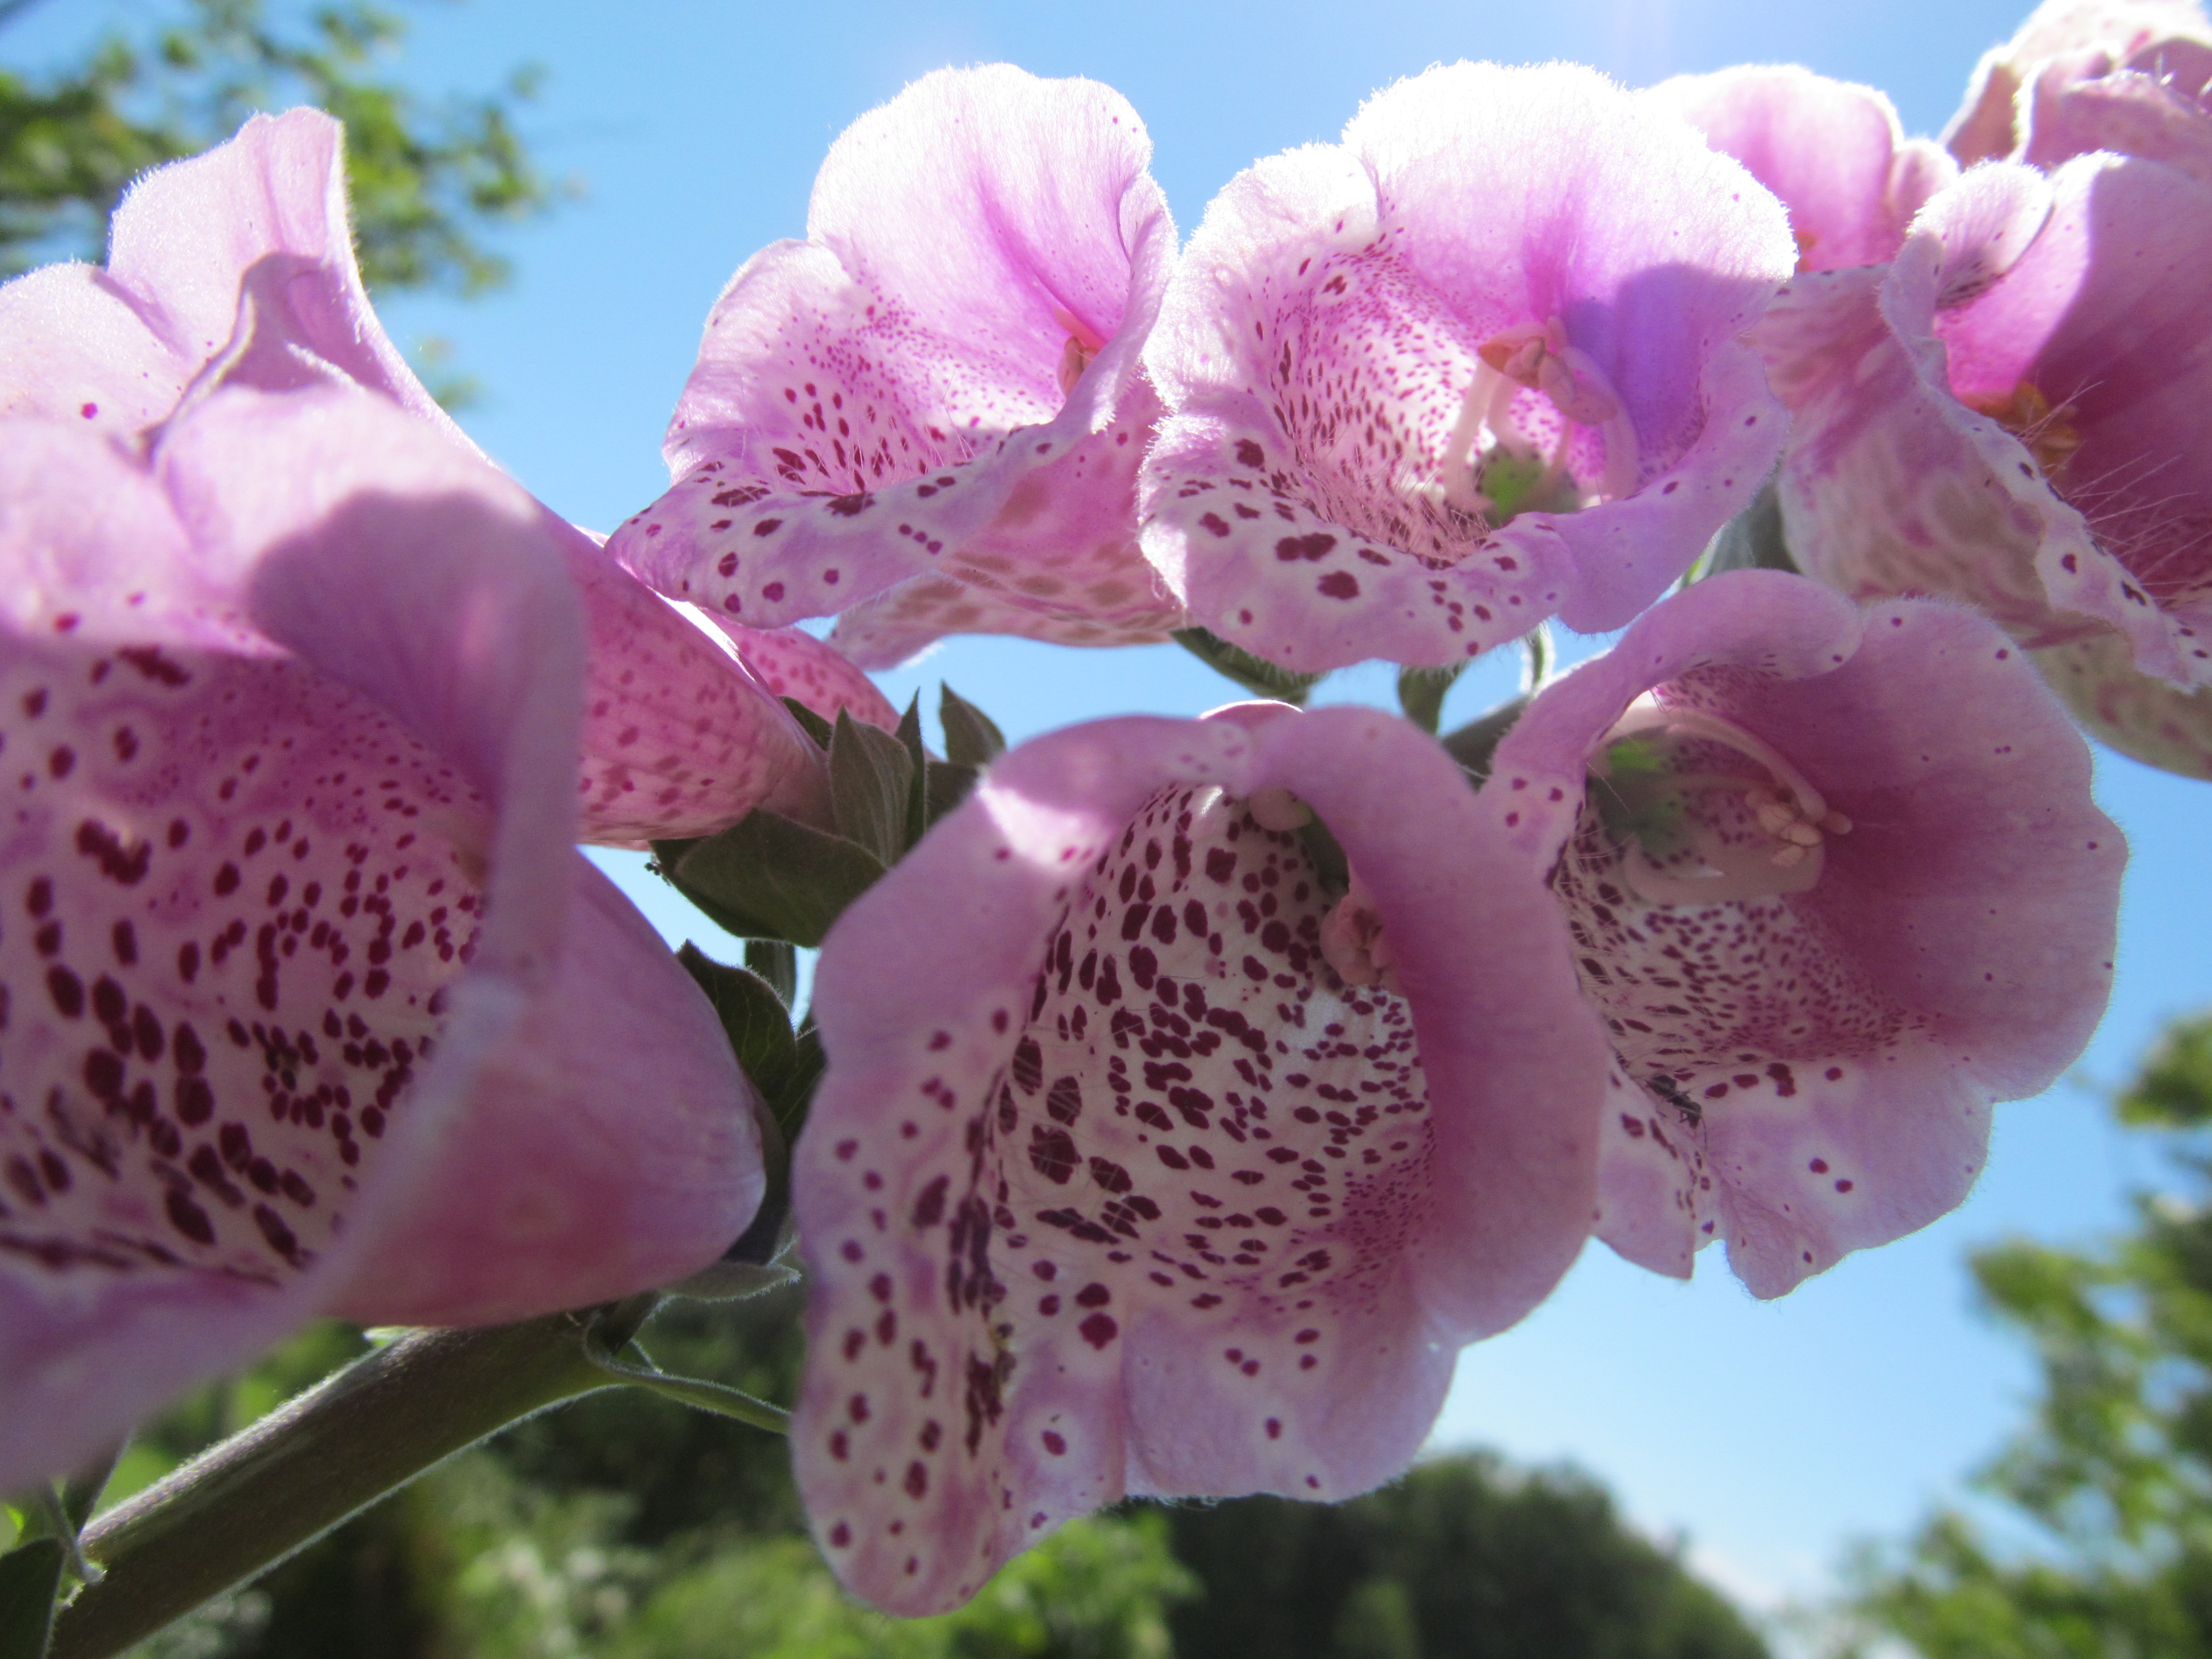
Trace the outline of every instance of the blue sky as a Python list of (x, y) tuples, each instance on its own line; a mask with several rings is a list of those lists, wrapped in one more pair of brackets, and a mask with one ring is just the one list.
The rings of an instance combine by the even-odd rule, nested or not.
[[(1742, 61), (1794, 61), (1887, 89), (1912, 131), (1940, 128), (1978, 55), (2017, 22), (2014, 0), (1558, 0), (1546, 6), (1164, 3), (723, 5), (683, 0), (623, 9), (578, 0), (479, 0), (419, 8), (404, 73), (427, 90), (483, 88), (526, 58), (550, 73), (526, 127), (542, 161), (585, 190), (554, 218), (502, 239), (519, 270), (513, 289), (474, 305), (414, 299), (386, 312), (396, 337), (444, 336), (490, 395), (464, 422), (526, 484), (577, 522), (609, 528), (665, 486), (657, 441), (713, 298), (742, 258), (770, 239), (803, 234), (805, 197), (823, 150), (845, 123), (933, 66), (1006, 58), (1042, 74), (1085, 74), (1117, 86), (1150, 124), (1158, 175), (1186, 234), (1218, 185), (1260, 155), (1334, 136), (1369, 92), (1439, 60), (1575, 58), (1637, 83)], [(1686, 1533), (1699, 1562), (1755, 1600), (1819, 1592), (1846, 1539), (1900, 1530), (1992, 1449), (2017, 1418), (2031, 1377), (2021, 1354), (1972, 1313), (1965, 1253), (2007, 1233), (2078, 1238), (2123, 1218), (2122, 1194), (2158, 1173), (2148, 1149), (2106, 1127), (2097, 1104), (2164, 1018), (2212, 1002), (2207, 891), (2195, 868), (2203, 788), (2104, 757), (2099, 798), (2133, 840), (2114, 1006), (2076, 1075), (2041, 1099), (2001, 1109), (1990, 1172), (1963, 1210), (1910, 1240), (1854, 1258), (1775, 1305), (1752, 1303), (1711, 1252), (1690, 1287), (1627, 1269), (1595, 1245), (1555, 1298), (1521, 1328), (1467, 1354), (1437, 1441), (1492, 1443), (1522, 1458), (1571, 1457), (1610, 1482), (1637, 1521), (1658, 1534)], [(1132, 711), (1197, 713), (1232, 690), (1173, 647), (1088, 655), (1006, 641), (958, 642), (884, 681), (896, 698), (946, 678), (1018, 738), (1080, 719)], [(51, 0), (0, 36), (0, 63), (35, 68), (106, 21), (151, 15), (151, 5)], [(1462, 684), (1447, 714), (1465, 718), (1510, 685), (1504, 664)], [(704, 929), (641, 877), (635, 889), (678, 933)], [(1387, 676), (1345, 675), (1328, 694), (1388, 701)]]

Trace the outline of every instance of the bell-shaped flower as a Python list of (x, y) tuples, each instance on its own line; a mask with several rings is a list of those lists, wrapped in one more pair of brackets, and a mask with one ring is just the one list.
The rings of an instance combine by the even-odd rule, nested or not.
[(1901, 246), (1911, 220), (1928, 198), (1957, 177), (1957, 165), (1940, 147), (1926, 140), (1906, 140), (1887, 95), (1869, 88), (1830, 79), (1798, 66), (1760, 65), (1674, 78), (1653, 89), (1653, 97), (1674, 108), (1704, 134), (1713, 147), (1735, 158), (1782, 201), (1789, 212), (1801, 271), (1826, 270), (1887, 263)]
[(1984, 1162), (1991, 1103), (2041, 1091), (2078, 1054), (2109, 990), (2124, 838), (2090, 801), (2088, 752), (2018, 648), (1989, 622), (1958, 607), (1905, 599), (1862, 608), (1800, 577), (1747, 570), (1700, 582), (1639, 619), (1614, 648), (1541, 692), (1498, 749), (1481, 803), (1530, 855), (1545, 864), (1585, 996), (1604, 1018), (1615, 1053), (1603, 1138), (1598, 1236), (1640, 1266), (1686, 1278), (1696, 1249), (1725, 1237), (1732, 1269), (1757, 1296), (1778, 1297), (1848, 1253), (1911, 1232), (1960, 1203)]
[(1661, 593), (1765, 478), (1787, 425), (1740, 336), (1796, 263), (1785, 216), (1775, 198), (1660, 101), (1578, 68), (1459, 64), (1402, 82), (1370, 100), (1334, 146), (1311, 146), (1258, 163), (1218, 196), (1176, 270), (1146, 361), (1170, 409), (1141, 483), (1145, 548), (1197, 623), (1272, 662), (1311, 672), (1372, 657), (1429, 665), (1455, 665), (1558, 614), (1579, 629), (1618, 628)]
[[(1432, 740), (1376, 710), (1246, 705), (1194, 723), (1130, 717), (1058, 732), (995, 762), (970, 799), (842, 917), (823, 946), (815, 996), (830, 1064), (794, 1161), (794, 1202), (813, 1280), (807, 1370), (792, 1431), (796, 1472), (822, 1548), (850, 1589), (902, 1614), (949, 1608), (1054, 1524), (1130, 1494), (1350, 1496), (1403, 1469), (1439, 1410), (1459, 1345), (1510, 1326), (1547, 1292), (1588, 1234), (1605, 1042), (1577, 994), (1550, 898)], [(1316, 853), (1316, 812), (1341, 854)]]
[[(180, 1388), (241, 1363), (293, 1324), (319, 1312), (376, 1323), (495, 1323), (667, 1283), (714, 1257), (747, 1225), (763, 1190), (753, 1099), (712, 1011), (643, 920), (574, 850), (578, 733), (587, 677), (587, 629), (563, 528), (497, 471), (421, 418), (352, 385), (260, 391), (246, 384), (201, 397), (141, 442), (102, 412), (0, 419), (0, 762), (10, 804), (0, 885), (0, 1491), (72, 1468)], [(137, 328), (133, 290), (92, 278), (79, 288), (88, 313)]]
[[(2205, 81), (2192, 70), (2212, 43), (2212, 29), (2197, 0), (2045, 0), (2009, 41), (1987, 52), (1976, 69), (1964, 102), (1946, 130), (1943, 141), (1962, 167), (1988, 160), (2023, 159), (2029, 129), (2041, 118), (2050, 143), (2048, 101), (2056, 92), (2114, 72), (2156, 81), (2179, 77), (2171, 91), (2185, 99), (2199, 94)], [(2106, 136), (2066, 155), (2106, 148), (2136, 154), (2133, 143), (2110, 142), (2127, 133), (2150, 137), (2166, 122), (2149, 87), (2124, 83), (2092, 94), (2078, 112), (2082, 119), (2112, 122)], [(2141, 103), (2132, 114), (2119, 106)], [(2051, 70), (2057, 77), (2037, 88)]]
[(834, 145), (814, 185), (806, 240), (775, 243), (745, 263), (716, 304), (664, 443), (675, 486), (617, 532), (610, 544), (622, 562), (664, 594), (694, 603), (725, 625), (774, 626), (812, 616), (842, 615), (834, 641), (860, 663), (881, 666), (949, 632), (1008, 632), (1084, 645), (1157, 641), (1182, 621), (1134, 545), (1134, 479), (1158, 409), (1139, 361), (1175, 251), (1164, 197), (1147, 172), (1150, 139), (1126, 100), (1095, 82), (1038, 79), (1008, 65), (931, 73), (853, 125)]
[[(1930, 202), (1890, 269), (1796, 277), (1756, 332), (1778, 391), (1796, 415), (1778, 485), (1789, 544), (1802, 569), (1855, 597), (1937, 592), (1968, 599), (2033, 648), (2064, 647), (2072, 669), (2145, 674), (2170, 690), (2126, 693), (2179, 708), (2212, 678), (2212, 189), (2154, 161), (2102, 154), (2067, 161), (2048, 177), (2020, 163), (1985, 163)], [(2178, 764), (2175, 751), (2136, 746), (2144, 759)]]
[[(316, 111), (296, 110), (277, 118), (258, 117), (213, 152), (157, 171), (138, 185), (114, 216), (107, 266), (48, 266), (0, 289), (0, 412), (70, 422), (126, 451), (142, 452), (160, 427), (223, 385), (283, 392), (349, 383), (387, 398), (466, 456), (479, 453), (423, 389), (386, 336), (369, 304), (353, 256), (338, 124)], [(539, 507), (546, 533), (560, 544), (585, 597), (591, 641), (579, 787), (583, 837), (611, 845), (640, 845), (657, 836), (708, 834), (762, 805), (804, 817), (826, 799), (817, 753), (785, 709), (708, 637), (612, 563), (588, 537)]]

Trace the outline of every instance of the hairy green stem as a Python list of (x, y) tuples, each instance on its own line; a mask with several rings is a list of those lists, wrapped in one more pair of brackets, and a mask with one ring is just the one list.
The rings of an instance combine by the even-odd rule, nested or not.
[(596, 1317), (603, 1343), (618, 1350), (642, 1322), (653, 1298), (635, 1298), (602, 1311), (561, 1315), (494, 1328), (414, 1331), (365, 1357), (94, 1522), (81, 1536), (83, 1553), (106, 1571), (100, 1582), (84, 1586), (55, 1620), (50, 1659), (103, 1659), (120, 1652), (222, 1592), (258, 1574), (418, 1474), (514, 1421), (561, 1401), (624, 1382), (594, 1358), (586, 1335)]

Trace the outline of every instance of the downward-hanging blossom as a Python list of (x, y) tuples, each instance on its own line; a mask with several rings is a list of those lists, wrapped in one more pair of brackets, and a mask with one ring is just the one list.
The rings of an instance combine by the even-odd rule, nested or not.
[[(823, 947), (815, 996), (830, 1064), (794, 1163), (794, 1201), (813, 1279), (807, 1371), (792, 1432), (796, 1472), (825, 1554), (857, 1594), (903, 1614), (951, 1607), (1055, 1523), (1129, 1494), (1350, 1496), (1403, 1469), (1438, 1412), (1459, 1345), (1510, 1326), (1550, 1290), (1588, 1230), (1604, 1043), (1577, 994), (1550, 899), (1436, 744), (1376, 711), (1246, 705), (1197, 722), (1131, 718), (1073, 728), (1030, 744), (996, 763), (972, 798), (842, 919)], [(1308, 828), (1317, 811), (1343, 856), (1316, 859)]]
[(1654, 98), (1674, 107), (1718, 149), (1741, 162), (1788, 209), (1801, 272), (1885, 264), (1897, 254), (1914, 216), (1930, 196), (1957, 177), (1957, 164), (1929, 140), (1905, 140), (1890, 99), (1875, 88), (1831, 80), (1800, 66), (1741, 66), (1708, 75), (1677, 77), (1654, 88)]
[(1374, 657), (1433, 666), (1457, 664), (1558, 614), (1577, 629), (1620, 627), (1677, 577), (1766, 476), (1786, 425), (1740, 336), (1796, 262), (1784, 216), (1772, 197), (1652, 95), (1626, 93), (1588, 70), (1458, 64), (1401, 83), (1371, 100), (1334, 144), (1273, 157), (1238, 176), (1215, 201), (1177, 270), (1146, 360), (1172, 411), (1143, 475), (1144, 546), (1197, 622), (1271, 661), (1310, 672)]
[[(70, 422), (127, 452), (141, 453), (165, 424), (223, 385), (291, 392), (322, 385), (352, 385), (389, 400), (464, 455), (479, 454), (406, 368), (369, 307), (353, 254), (338, 124), (318, 112), (300, 109), (275, 118), (255, 117), (226, 145), (154, 173), (135, 188), (115, 216), (107, 266), (53, 265), (0, 289), (0, 412)], [(590, 640), (579, 788), (584, 838), (616, 846), (722, 829), (759, 805), (805, 817), (824, 798), (816, 751), (785, 710), (708, 637), (611, 562), (588, 537), (539, 507), (545, 534), (560, 546), (585, 599)], [(784, 659), (807, 647), (738, 640)], [(816, 644), (824, 676), (853, 672)]]
[(574, 769), (587, 635), (563, 544), (534, 501), (428, 423), (352, 386), (273, 392), (219, 389), (162, 426), (143, 451), (85, 417), (0, 421), (0, 785), (9, 800), (0, 870), (0, 1490), (72, 1468), (182, 1386), (237, 1364), (310, 1314), (336, 1312), (365, 1322), (495, 1322), (667, 1283), (717, 1255), (748, 1223), (763, 1186), (750, 1093), (710, 1010), (642, 919), (574, 852)]
[(1605, 1118), (1598, 1236), (1640, 1266), (1686, 1278), (1697, 1249), (1725, 1237), (1732, 1268), (1756, 1295), (1778, 1297), (1847, 1253), (1911, 1232), (1960, 1203), (1984, 1162), (1990, 1103), (2037, 1093), (2078, 1054), (2107, 998), (2124, 839), (2089, 800), (2087, 750), (2016, 647), (1984, 620), (1950, 605), (1893, 600), (1865, 609), (1794, 575), (1742, 571), (1700, 583), (1648, 613), (1613, 649), (1540, 694), (1500, 746), (1481, 802), (1524, 850), (1546, 865), (1585, 996), (1605, 1018), (1615, 1054)]
[(1986, 163), (1929, 203), (1892, 268), (1797, 277), (1755, 334), (1779, 392), (1796, 415), (1778, 484), (1790, 547), (1804, 570), (1856, 597), (1941, 592), (1968, 599), (2048, 659), (2055, 679), (2100, 734), (2155, 764), (2212, 776), (2212, 718), (2197, 693), (2212, 683), (2212, 453), (2204, 412), (2212, 387), (2207, 316), (2212, 316), (2212, 189), (2158, 161), (2101, 154), (2066, 161), (2048, 177), (2020, 163)]
[(725, 625), (774, 626), (810, 616), (841, 615), (835, 641), (866, 665), (895, 663), (946, 632), (1001, 632), (1086, 646), (1157, 641), (1182, 621), (1134, 544), (1134, 479), (1158, 406), (1139, 362), (1175, 249), (1164, 197), (1146, 171), (1150, 140), (1127, 100), (1097, 82), (1040, 80), (1007, 64), (928, 75), (841, 136), (816, 179), (805, 240), (775, 243), (744, 265), (718, 302), (664, 444), (675, 487), (615, 533), (617, 556), (661, 592), (696, 603)]

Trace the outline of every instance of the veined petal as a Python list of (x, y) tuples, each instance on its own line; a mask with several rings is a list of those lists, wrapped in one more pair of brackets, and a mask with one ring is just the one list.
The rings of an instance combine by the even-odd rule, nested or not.
[[(1686, 1275), (1696, 1248), (1725, 1235), (1732, 1268), (1757, 1295), (1778, 1296), (1849, 1252), (1914, 1231), (1960, 1202), (1983, 1163), (1990, 1103), (2042, 1089), (2079, 1053), (2106, 1001), (2124, 841), (2087, 798), (2087, 754), (2014, 645), (1971, 612), (1898, 600), (1866, 610), (1796, 577), (1741, 571), (1703, 582), (1654, 609), (1612, 651), (1541, 693), (1500, 747), (1482, 800), (1532, 855), (1547, 860), (1586, 994), (1607, 1019), (1616, 1055), (1597, 1233), (1640, 1265)], [(1735, 779), (1753, 800), (1797, 787), (1815, 791), (1817, 823), (1790, 826), (1825, 858), (1810, 887), (1777, 880), (1766, 896), (1656, 903), (1638, 893), (1604, 811), (1607, 775), (1595, 770), (1625, 712), (1646, 696), (1657, 702), (1646, 724), (1676, 720), (1703, 770), (1691, 781), (1710, 812)]]
[(1066, 624), (1102, 617), (1121, 628), (1162, 611), (1134, 543), (1133, 477), (1158, 408), (1138, 364), (1175, 247), (1163, 196), (1145, 171), (1150, 141), (1124, 100), (1094, 82), (1040, 80), (1002, 65), (927, 76), (841, 137), (817, 182), (807, 242), (781, 242), (748, 261), (717, 304), (665, 441), (675, 487), (616, 532), (611, 544), (623, 562), (662, 592), (697, 604), (722, 624), (766, 627), (841, 611), (919, 575), (982, 586), (1006, 605)]
[(2212, 781), (2212, 689), (2185, 692), (2135, 670), (2124, 642), (2113, 636), (2105, 635), (2032, 652), (2033, 660), (2076, 719), (2096, 739), (2144, 763), (2182, 775)]
[[(584, 623), (559, 549), (522, 493), (420, 422), (358, 392), (219, 394), (167, 431), (151, 479), (87, 429), (19, 422), (0, 449), (0, 534), (9, 566), (69, 580), (8, 583), (5, 725), (15, 830), (0, 871), (9, 1038), (0, 1134), (0, 1274), (10, 1318), (0, 1377), (0, 1486), (64, 1468), (179, 1387), (236, 1363), (289, 1323), (336, 1304), (365, 1318), (506, 1319), (666, 1280), (709, 1258), (740, 1231), (761, 1189), (746, 1094), (711, 1012), (640, 922), (622, 923), (569, 848)], [(585, 973), (609, 977), (641, 1005), (628, 1040), (656, 1077), (612, 1080), (605, 1001), (578, 1011)], [(613, 1203), (633, 1229), (611, 1252), (590, 1236)]]
[[(1128, 1492), (1348, 1496), (1403, 1468), (1439, 1407), (1456, 1345), (1507, 1326), (1549, 1291), (1587, 1228), (1602, 1045), (1572, 994), (1561, 938), (1531, 867), (1509, 856), (1443, 751), (1407, 726), (1370, 711), (1246, 706), (1200, 723), (1127, 719), (1058, 732), (1000, 759), (968, 803), (842, 920), (826, 944), (816, 989), (830, 1066), (796, 1158), (794, 1195), (817, 1286), (793, 1456), (819, 1538), (847, 1583), (884, 1607), (910, 1613), (954, 1606), (1051, 1525)], [(1348, 986), (1327, 963), (1322, 926), (1334, 903), (1296, 835), (1270, 828), (1295, 798), (1322, 815), (1349, 857), (1388, 948), (1394, 988)]]
[(754, 678), (777, 696), (793, 698), (833, 723), (839, 713), (849, 711), (855, 719), (886, 730), (896, 729), (899, 714), (850, 656), (794, 627), (769, 630), (746, 629), (726, 630), (733, 650)]
[[(1178, 266), (1146, 362), (1171, 410), (1140, 483), (1146, 550), (1194, 617), (1237, 643), (1287, 666), (1316, 671), (1376, 655), (1437, 665), (1460, 661), (1557, 613), (1578, 629), (1617, 627), (1662, 589), (1761, 481), (1786, 423), (1734, 343), (1796, 260), (1778, 203), (1657, 100), (1622, 92), (1589, 70), (1459, 64), (1401, 83), (1370, 101), (1335, 147), (1311, 147), (1259, 163), (1222, 191)], [(1632, 501), (1646, 507), (1626, 535), (1604, 523)]]

